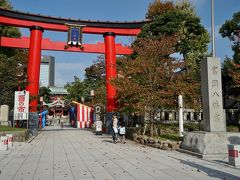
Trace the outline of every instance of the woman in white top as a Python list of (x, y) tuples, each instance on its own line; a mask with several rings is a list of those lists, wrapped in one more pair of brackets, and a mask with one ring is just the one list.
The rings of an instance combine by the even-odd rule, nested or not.
[(113, 134), (112, 132), (113, 141), (116, 145), (117, 142), (117, 138), (118, 130), (118, 120), (116, 115), (113, 115), (112, 124), (112, 130)]

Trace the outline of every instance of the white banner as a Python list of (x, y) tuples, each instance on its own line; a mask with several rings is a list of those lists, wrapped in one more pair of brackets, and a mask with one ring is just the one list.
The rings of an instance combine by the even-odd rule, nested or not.
[(14, 108), (14, 120), (28, 120), (29, 106), (29, 92), (27, 91), (15, 91), (15, 95)]

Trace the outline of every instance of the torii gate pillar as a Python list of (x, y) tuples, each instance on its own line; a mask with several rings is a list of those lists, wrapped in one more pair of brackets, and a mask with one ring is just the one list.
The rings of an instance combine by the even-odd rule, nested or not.
[(105, 43), (105, 54), (106, 78), (106, 87), (107, 105), (107, 112), (112, 112), (116, 110), (117, 110), (117, 106), (116, 99), (117, 99), (116, 95), (117, 95), (116, 91), (116, 87), (111, 84), (111, 80), (115, 78), (116, 78), (117, 74), (116, 63), (116, 56), (115, 37), (115, 33), (111, 32), (107, 32), (103, 34)]
[(30, 29), (31, 32), (30, 37), (29, 53), (28, 64), (28, 73), (27, 71), (28, 76), (28, 80), (29, 84), (26, 89), (29, 91), (30, 96), (32, 99), (30, 102), (29, 107), (30, 105), (30, 112), (37, 112), (37, 108), (38, 100), (37, 95), (38, 97), (39, 85), (40, 70), (41, 56), (41, 48), (42, 40), (43, 28), (38, 26), (32, 26)]

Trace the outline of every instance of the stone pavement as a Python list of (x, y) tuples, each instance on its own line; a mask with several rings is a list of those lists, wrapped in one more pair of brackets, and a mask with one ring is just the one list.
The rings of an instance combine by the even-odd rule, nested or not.
[(7, 151), (0, 151), (0, 180), (20, 179), (25, 180), (35, 179), (38, 180), (59, 180), (63, 179), (86, 180), (90, 179), (105, 180), (119, 179), (130, 180), (134, 179), (141, 180), (161, 179), (168, 180), (173, 180), (177, 179), (188, 180), (192, 179), (196, 180), (215, 179), (240, 179), (240, 170), (217, 162), (212, 162), (199, 159), (188, 155), (173, 151), (166, 151), (144, 146), (128, 140), (126, 144), (113, 144), (109, 135), (96, 136), (92, 131), (69, 128), (65, 127), (62, 130), (58, 125), (46, 127), (38, 136), (29, 143), (15, 143), (15, 147)]

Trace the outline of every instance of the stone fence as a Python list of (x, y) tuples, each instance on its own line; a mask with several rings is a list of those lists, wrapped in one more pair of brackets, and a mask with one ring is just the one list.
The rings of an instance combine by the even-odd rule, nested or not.
[[(155, 113), (155, 122), (164, 123), (173, 123), (178, 122), (178, 111), (176, 110), (159, 110), (159, 111)], [(203, 115), (202, 111), (196, 111), (193, 109), (184, 109), (183, 112), (183, 121), (186, 122), (198, 122), (202, 120), (203, 119)], [(240, 124), (240, 110), (238, 109), (226, 109), (225, 111), (224, 109), (226, 121), (227, 123), (236, 124)], [(144, 120), (149, 122), (149, 118), (148, 114), (145, 114)]]

